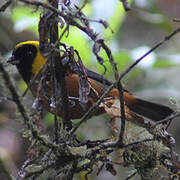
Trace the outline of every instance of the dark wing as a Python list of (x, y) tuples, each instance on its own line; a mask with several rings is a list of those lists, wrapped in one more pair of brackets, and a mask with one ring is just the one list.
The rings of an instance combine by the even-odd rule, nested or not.
[(89, 68), (85, 68), (86, 72), (88, 77), (92, 79), (97, 81), (98, 82), (108, 86), (112, 85), (112, 82), (108, 80), (105, 78), (104, 77), (104, 76), (97, 73), (88, 69)]

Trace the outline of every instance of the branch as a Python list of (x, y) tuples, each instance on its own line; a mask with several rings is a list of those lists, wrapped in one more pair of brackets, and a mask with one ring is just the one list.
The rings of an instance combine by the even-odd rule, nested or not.
[(23, 104), (22, 103), (16, 90), (10, 78), (8, 73), (7, 72), (4, 68), (2, 63), (0, 63), (0, 70), (3, 76), (4, 82), (6, 83), (4, 83), (8, 89), (9, 89), (12, 96), (13, 101), (15, 102), (18, 108), (18, 109), (22, 116), (24, 120), (24, 124), (28, 125), (28, 122), (30, 122), (30, 120), (25, 109)]
[(18, 109), (22, 116), (24, 120), (24, 123), (31, 132), (33, 137), (36, 139), (38, 139), (40, 143), (48, 147), (53, 148), (54, 148), (54, 144), (52, 144), (49, 140), (42, 136), (39, 132), (33, 125), (30, 118), (29, 117), (25, 109), (23, 104), (22, 103), (18, 94), (10, 78), (8, 73), (7, 72), (4, 68), (2, 63), (0, 63), (0, 72), (2, 73), (3, 77), (5, 83), (4, 83), (5, 85), (9, 90), (12, 96), (12, 99), (16, 104), (18, 108)]
[(12, 0), (8, 0), (5, 4), (0, 7), (0, 12), (4, 12), (10, 5), (12, 2)]
[(131, 65), (122, 73), (121, 74), (119, 78), (119, 81), (123, 79), (125, 75), (126, 76), (138, 63), (151, 53), (162, 45), (169, 40), (175, 35), (180, 32), (180, 28), (178, 28), (173, 31), (172, 32), (172, 33), (167, 36), (165, 36), (165, 38), (161, 41), (158, 43), (153, 47), (146, 53), (138, 59)]
[(131, 9), (127, 1), (128, 0), (120, 0), (122, 3), (125, 10), (126, 11), (132, 10)]
[[(174, 119), (178, 117), (180, 117), (180, 112), (176, 112), (174, 113), (168, 117), (153, 124), (150, 128), (152, 129), (156, 127), (157, 125), (166, 123), (173, 120)], [(166, 129), (167, 131), (167, 128)]]
[[(65, 77), (65, 71), (63, 70), (64, 68), (62, 64), (61, 59), (59, 52), (55, 51), (53, 55), (53, 62), (55, 70), (55, 75), (56, 79), (55, 81), (60, 84), (60, 88), (62, 103), (61, 110), (62, 108), (62, 118), (63, 126), (64, 128), (69, 130), (72, 128), (72, 124), (69, 115), (69, 101), (68, 97), (66, 84)], [(56, 44), (56, 43), (58, 39), (58, 22), (56, 21), (54, 21), (54, 23), (51, 28), (50, 31), (50, 43)], [(52, 1), (54, 0), (49, 0), (49, 1), (54, 8), (58, 9), (58, 0)], [(55, 133), (57, 137), (58, 131), (58, 125), (57, 118), (55, 118)], [(57, 45), (56, 47), (58, 51), (59, 50), (59, 46)], [(53, 91), (57, 91), (57, 86), (55, 86), (55, 90)], [(56, 112), (57, 110), (57, 101), (56, 103)], [(54, 17), (52, 15), (52, 21)], [(55, 15), (55, 19), (57, 16), (58, 15)], [(57, 115), (57, 111), (56, 113), (55, 117)], [(58, 99), (55, 97), (56, 100), (55, 101)], [(56, 97), (56, 92), (55, 95)]]
[(123, 88), (120, 80), (118, 80), (119, 75), (117, 67), (117, 63), (115, 62), (112, 54), (110, 49), (109, 48), (104, 42), (102, 39), (101, 41), (97, 41), (102, 45), (102, 47), (105, 51), (109, 58), (109, 60), (111, 64), (114, 74), (115, 79), (117, 83), (117, 87), (119, 92), (120, 108), (121, 114), (121, 127), (118, 141), (119, 147), (123, 145), (123, 139), (125, 128), (125, 124), (126, 118), (125, 113), (125, 109), (124, 104), (125, 106), (123, 92)]
[[(56, 140), (57, 142), (58, 130), (59, 132), (57, 117), (57, 95), (56, 91), (60, 88), (62, 104), (61, 107), (62, 115), (63, 127), (68, 129), (72, 129), (72, 124), (70, 119), (69, 116), (69, 110), (68, 106), (69, 102), (68, 98), (66, 85), (65, 78), (65, 73), (64, 68), (62, 64), (61, 59), (59, 52), (59, 43), (57, 43), (58, 39), (58, 30), (57, 21), (53, 20), (55, 19), (55, 15), (47, 13), (41, 19), (39, 25), (39, 29), (40, 45), (42, 53), (47, 49), (46, 46), (48, 42), (48, 34), (47, 30), (49, 30), (49, 28), (48, 27), (52, 20), (53, 23), (50, 29), (50, 42), (55, 45), (55, 50), (52, 51), (50, 55), (51, 62), (52, 76), (56, 76), (52, 80), (53, 87), (52, 87), (54, 99), (55, 109), (54, 107), (55, 113), (54, 119), (55, 125), (55, 134)], [(59, 88), (58, 89), (57, 84), (60, 84)]]

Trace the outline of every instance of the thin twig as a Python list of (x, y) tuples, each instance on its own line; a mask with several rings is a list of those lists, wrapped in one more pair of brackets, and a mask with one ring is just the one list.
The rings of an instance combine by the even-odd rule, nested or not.
[(99, 41), (98, 39), (98, 44), (99, 42), (102, 46), (102, 47), (105, 51), (108, 57), (114, 73), (115, 80), (118, 80), (119, 74), (118, 73), (117, 64), (114, 60), (113, 56), (110, 49), (109, 48), (104, 42), (104, 40), (100, 39)]
[(132, 174), (128, 175), (128, 177), (123, 180), (128, 180), (135, 176), (137, 173), (138, 172), (133, 172)]
[[(69, 129), (73, 128), (72, 127), (72, 125), (69, 114), (69, 108), (68, 106), (69, 102), (67, 92), (67, 90), (65, 78), (65, 74), (62, 63), (60, 60), (61, 59), (60, 55), (57, 51), (53, 53), (53, 59), (55, 67), (55, 73), (56, 79), (58, 83), (59, 85), (60, 83), (60, 88), (62, 103), (61, 109), (62, 113), (62, 117), (63, 127)], [(58, 39), (58, 26), (56, 21), (54, 21), (54, 23), (50, 31), (50, 42), (56, 44), (56, 43)], [(54, 9), (58, 8), (58, 1), (50, 1)], [(56, 121), (57, 119), (55, 118), (56, 125), (59, 123), (57, 122)], [(58, 49), (59, 49), (59, 46), (55, 47)], [(55, 86), (56, 90), (58, 89)], [(54, 17), (53, 15), (52, 19)], [(56, 12), (56, 14), (55, 17), (57, 14)], [(57, 106), (56, 107), (57, 109)]]
[(174, 18), (173, 20), (174, 22), (178, 22), (179, 23), (180, 22), (180, 18)]
[(121, 120), (121, 126), (118, 142), (119, 146), (122, 146), (123, 144), (123, 139), (125, 128), (125, 119), (126, 121), (125, 113), (124, 100), (123, 93), (123, 89), (122, 85), (120, 81), (118, 81), (119, 73), (118, 74), (117, 64), (114, 60), (113, 56), (110, 49), (109, 48), (104, 42), (102, 39), (101, 41), (97, 41), (102, 45), (102, 47), (105, 51), (109, 58), (109, 60), (111, 64), (114, 74), (115, 79), (117, 82), (117, 86), (119, 93), (120, 106)]
[(57, 118), (57, 81), (55, 77), (55, 64), (52, 57), (51, 58), (51, 65), (50, 63), (51, 67), (52, 74), (51, 79), (52, 85), (53, 95), (53, 99), (55, 107), (53, 107), (54, 111), (54, 129), (55, 141), (57, 145), (59, 142), (59, 124)]
[(174, 113), (168, 117), (155, 123), (151, 126), (151, 129), (155, 128), (157, 125), (161, 124), (166, 123), (178, 117), (180, 117), (180, 112), (176, 112)]
[(180, 28), (176, 28), (178, 29), (175, 29), (172, 33), (167, 36), (165, 36), (165, 38), (163, 40), (158, 43), (153, 47), (146, 53), (138, 59), (132, 64), (122, 73), (121, 74), (119, 77), (119, 80), (123, 80), (121, 79), (125, 77), (124, 76), (128, 74), (139, 62), (151, 53), (156, 49), (158, 48), (173, 37), (175, 35), (179, 32), (180, 32)]
[(149, 138), (151, 139), (146, 139), (138, 141), (131, 143), (123, 145), (122, 148), (126, 148), (130, 146), (132, 146), (146, 142), (154, 141), (156, 139), (153, 138)]
[(58, 14), (63, 17), (63, 13), (60, 13), (62, 12), (51, 5), (47, 3), (44, 3), (40, 1), (36, 1), (26, 0), (19, 0), (17, 1), (23, 2), (27, 4), (34, 5), (38, 7), (41, 6), (52, 11), (53, 12)]
[(58, 42), (60, 42), (62, 38), (65, 34), (65, 33), (69, 31), (69, 26), (67, 25), (61, 34), (59, 38)]
[[(90, 153), (88, 153), (85, 157), (87, 158), (92, 155), (98, 152), (100, 151), (98, 150), (104, 150), (110, 148), (115, 148), (119, 147), (119, 144), (117, 140), (117, 142), (113, 142), (112, 141), (108, 142), (104, 142), (100, 144), (99, 144), (93, 148), (91, 149)], [(127, 147), (136, 145), (147, 142), (154, 141), (154, 139), (150, 138), (152, 139), (146, 139), (138, 141), (128, 144), (122, 146), (121, 148), (127, 148)]]
[[(45, 171), (54, 166), (56, 162), (54, 161), (49, 161), (48, 163), (40, 165), (42, 166), (40, 167), (41, 166), (34, 167), (34, 172), (33, 169), (31, 173), (31, 171), (29, 172), (28, 173), (26, 169), (26, 172), (24, 180), (25, 179), (29, 179), (27, 178), (34, 177), (31, 179), (37, 179), (36, 176), (40, 175)], [(20, 180), (22, 179), (18, 179), (16, 180)]]
[(79, 11), (81, 11), (86, 5), (88, 1), (89, 0), (83, 0), (81, 7), (80, 6)]
[(12, 2), (12, 0), (7, 1), (4, 5), (3, 4), (0, 8), (0, 12), (4, 12), (9, 6)]
[(132, 10), (131, 9), (127, 1), (128, 0), (120, 0), (122, 3), (125, 10), (126, 11)]
[(43, 72), (44, 70), (45, 69), (46, 69), (47, 64), (49, 60), (48, 58), (46, 62), (42, 67), (41, 67), (38, 73), (38, 74), (35, 75), (35, 76), (30, 82), (25, 90), (21, 96), (21, 98), (24, 98), (29, 90), (30, 90), (32, 86), (35, 82), (40, 76)]
[(17, 91), (16, 90), (10, 78), (8, 73), (7, 72), (4, 68), (2, 63), (0, 63), (0, 72), (2, 73), (3, 77), (5, 83), (4, 83), (9, 90), (12, 96), (13, 101), (15, 102), (18, 108), (18, 109), (22, 116), (24, 121), (24, 123), (31, 132), (33, 137), (36, 139), (38, 139), (40, 143), (48, 147), (53, 148), (54, 148), (54, 144), (50, 143), (47, 139), (43, 138), (39, 133), (34, 127), (24, 107), (24, 106), (21, 101)]
[(124, 102), (123, 89), (121, 82), (119, 80), (118, 84), (118, 88), (119, 94), (120, 98), (119, 96), (120, 101), (121, 121), (121, 125), (118, 141), (118, 145), (120, 148), (123, 144), (123, 140), (125, 129), (126, 118), (125, 113), (125, 108), (124, 104), (125, 104)]
[(24, 124), (28, 124), (26, 123), (30, 121), (30, 120), (24, 107), (15, 88), (14, 87), (12, 82), (10, 78), (8, 73), (7, 72), (4, 68), (2, 63), (0, 63), (0, 71), (2, 72), (3, 78), (5, 83), (4, 83), (8, 89), (9, 89), (12, 96), (13, 101), (17, 104), (18, 109), (22, 116), (24, 120)]

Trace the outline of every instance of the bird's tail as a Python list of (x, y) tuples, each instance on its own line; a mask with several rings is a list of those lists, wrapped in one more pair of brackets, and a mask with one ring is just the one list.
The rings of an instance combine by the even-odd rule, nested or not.
[[(138, 114), (148, 118), (154, 121), (158, 121), (162, 120), (172, 114), (174, 111), (170, 108), (166, 106), (155, 103), (140, 99), (134, 96), (128, 92), (126, 91), (125, 90), (123, 94), (125, 103), (129, 108), (130, 110)], [(109, 96), (114, 97), (119, 97), (119, 94), (117, 89), (112, 89), (114, 90), (110, 91)]]
[(167, 117), (173, 113), (174, 111), (170, 108), (166, 106), (155, 103), (154, 103), (144, 100), (137, 98), (136, 97), (136, 101), (133, 101), (135, 102), (128, 105), (127, 103), (127, 106), (133, 111), (138, 114), (148, 118), (154, 121), (159, 121)]

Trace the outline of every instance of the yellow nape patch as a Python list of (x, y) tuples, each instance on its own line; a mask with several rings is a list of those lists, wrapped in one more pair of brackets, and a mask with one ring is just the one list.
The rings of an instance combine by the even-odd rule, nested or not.
[(39, 41), (24, 41), (26, 42), (22, 42), (16, 45), (15, 48), (16, 49), (22, 46), (27, 44), (35, 46), (37, 49), (37, 54), (33, 62), (32, 67), (32, 74), (35, 75), (39, 72), (40, 68), (44, 65), (47, 59), (48, 58), (44, 58), (41, 54), (39, 48)]

